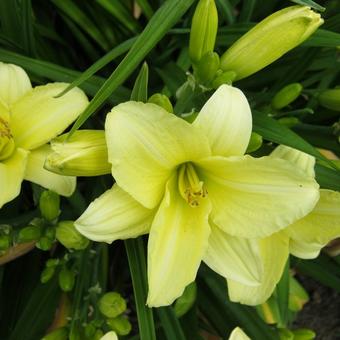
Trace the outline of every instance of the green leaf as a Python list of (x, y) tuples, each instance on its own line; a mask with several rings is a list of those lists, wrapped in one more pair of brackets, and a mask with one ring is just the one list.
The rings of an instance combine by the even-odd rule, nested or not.
[(136, 1), (140, 7), (147, 18), (148, 19), (150, 20), (154, 13), (154, 12), (152, 8), (148, 1), (149, 0), (136, 0)]
[(275, 292), (277, 300), (278, 307), (280, 319), (280, 322), (278, 326), (284, 328), (288, 326), (288, 320), (289, 312), (288, 314), (289, 292), (289, 282), (290, 278), (289, 267), (289, 259), (288, 259), (284, 269), (284, 271), (281, 278), (276, 287), (276, 291)]
[(132, 90), (131, 97), (130, 99), (136, 101), (147, 102), (148, 96), (148, 74), (149, 72), (147, 63), (145, 62), (141, 68), (136, 80), (134, 86)]
[(31, 0), (25, 0), (23, 1), (22, 2), (22, 14), (23, 36), (23, 41), (25, 45), (24, 49), (29, 55), (34, 56), (36, 55), (35, 34), (34, 36), (33, 14), (32, 9)]
[(316, 164), (315, 169), (316, 175), (316, 179), (322, 188), (333, 190), (340, 191), (340, 172), (327, 167), (323, 166), (319, 164)]
[(315, 47), (324, 47), (337, 48), (340, 44), (340, 34), (335, 32), (330, 31), (323, 29), (318, 29), (313, 35), (302, 44), (302, 46)]
[(297, 4), (311, 7), (312, 8), (321, 12), (325, 11), (326, 8), (323, 7), (315, 2), (311, 0), (289, 0)]
[(163, 330), (167, 339), (170, 340), (176, 339), (177, 340), (186, 340), (184, 333), (178, 320), (171, 306), (167, 307), (165, 307), (157, 308), (156, 311), (159, 318), (161, 322)]

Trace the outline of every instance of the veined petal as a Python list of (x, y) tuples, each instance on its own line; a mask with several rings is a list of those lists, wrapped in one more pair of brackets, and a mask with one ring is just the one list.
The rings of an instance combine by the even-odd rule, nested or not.
[(66, 88), (68, 84), (62, 83), (52, 83), (45, 85), (36, 87), (32, 90), (28, 92), (15, 103), (12, 108), (12, 114), (11, 127), (16, 145), (25, 149), (34, 149), (48, 142), (62, 132), (75, 120), (88, 104), (88, 100), (83, 91), (78, 88), (73, 89), (64, 95), (58, 98), (55, 97)]
[(17, 149), (12, 156), (4, 161), (0, 161), (0, 208), (6, 203), (10, 201), (20, 194), (21, 184), (23, 180), (25, 171), (28, 152), (25, 150)]
[(242, 91), (234, 87), (226, 85), (221, 85), (215, 92), (203, 107), (193, 124), (201, 127), (201, 128), (208, 137), (213, 155), (224, 156), (239, 156), (244, 155), (249, 142), (252, 128), (252, 117), (250, 108), (247, 100)]
[(290, 252), (297, 257), (308, 259), (317, 257), (322, 247), (323, 247), (332, 240), (340, 236), (340, 192), (321, 189), (320, 192), (320, 199), (312, 212), (305, 217), (297, 221), (285, 229), (285, 231), (291, 239), (290, 242)]
[(254, 158), (250, 156), (225, 158), (221, 157), (211, 157), (196, 163), (200, 168), (200, 178), (205, 182), (213, 207), (211, 217), (215, 224), (228, 233), (235, 236), (249, 238), (258, 238), (265, 237), (285, 227), (308, 214), (314, 207), (319, 198), (318, 185), (314, 179), (306, 176), (304, 172), (287, 161), (270, 157)]
[(192, 207), (179, 195), (177, 187), (177, 176), (174, 174), (167, 184), (165, 195), (153, 222), (151, 227), (148, 244), (148, 273), (149, 291), (147, 305), (157, 307), (171, 304), (177, 297), (181, 296), (186, 286), (194, 280), (201, 261), (207, 247), (210, 230), (208, 222), (208, 216), (210, 212), (210, 203), (208, 199), (203, 199), (198, 207)]
[(28, 76), (24, 70), (20, 67), (16, 65), (12, 64), (8, 64), (0, 62), (0, 100), (8, 107), (16, 101), (32, 88), (30, 80)]
[(307, 176), (315, 177), (315, 173), (314, 169), (315, 163), (315, 159), (314, 157), (310, 155), (293, 148), (283, 145), (278, 145), (280, 146), (276, 147), (270, 155), (271, 157), (284, 159), (291, 162), (305, 172)]
[(44, 165), (46, 158), (52, 151), (49, 145), (45, 145), (41, 147), (31, 151), (28, 156), (26, 170), (24, 179), (42, 186), (43, 187), (54, 191), (60, 195), (67, 196), (71, 196), (75, 189), (76, 185), (76, 177), (66, 176), (56, 174), (51, 172), (44, 169)]
[(157, 105), (137, 102), (128, 102), (115, 106), (107, 116), (105, 127), (109, 161), (112, 165), (112, 173), (118, 184), (132, 196), (147, 208), (154, 208), (160, 201), (164, 194), (165, 185), (175, 167), (181, 163), (199, 158), (206, 155), (210, 155), (210, 149), (206, 138), (199, 129), (169, 113)]
[(257, 305), (265, 302), (270, 297), (281, 277), (289, 254), (289, 242), (288, 237), (281, 232), (272, 235), (259, 241), (261, 256), (263, 264), (263, 271), (262, 282), (259, 286), (253, 287), (228, 279), (228, 291), (230, 300), (236, 302), (249, 305)]
[(133, 238), (149, 232), (150, 228), (155, 212), (144, 207), (135, 200), (128, 194), (115, 184), (112, 188), (108, 190), (95, 200), (88, 207), (75, 223), (75, 226), (80, 233), (92, 240), (110, 243), (118, 239), (124, 239)]
[(211, 221), (210, 220), (211, 231), (208, 248), (204, 256), (203, 260), (211, 269), (228, 279), (231, 279), (247, 285), (254, 286), (259, 285), (262, 274), (262, 265), (260, 257), (260, 252), (259, 245), (257, 240), (252, 240), (231, 236), (224, 232)]
[(229, 336), (228, 340), (251, 340), (243, 331), (241, 328), (237, 327), (231, 332), (230, 337)]

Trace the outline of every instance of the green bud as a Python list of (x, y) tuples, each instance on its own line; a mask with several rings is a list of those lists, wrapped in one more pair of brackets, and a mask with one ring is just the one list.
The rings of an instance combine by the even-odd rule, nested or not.
[(62, 291), (67, 292), (73, 291), (71, 290), (73, 289), (75, 282), (75, 273), (71, 270), (65, 267), (60, 270), (58, 278), (59, 285)]
[(73, 249), (80, 250), (84, 249), (88, 246), (89, 242), (89, 240), (79, 233), (74, 226), (74, 225), (73, 221), (63, 221), (58, 223), (56, 230), (56, 237), (59, 242), (67, 248), (69, 249)]
[(211, 52), (206, 53), (194, 67), (194, 73), (199, 83), (206, 84), (213, 80), (219, 68), (220, 61), (217, 53), (211, 51)]
[(182, 295), (176, 301), (174, 307), (174, 311), (176, 315), (176, 317), (180, 317), (188, 312), (191, 307), (192, 307), (196, 299), (197, 293), (197, 289), (196, 284), (197, 283), (193, 282), (187, 286), (184, 291)]
[(294, 340), (311, 340), (315, 339), (316, 335), (317, 334), (313, 331), (309, 329), (297, 329), (292, 331), (294, 335)]
[(70, 138), (66, 140), (68, 134), (61, 135), (51, 141), (51, 147), (53, 151), (46, 159), (44, 167), (48, 170), (61, 175), (72, 176), (96, 176), (111, 173), (111, 164), (108, 163), (107, 146), (105, 138), (105, 134), (103, 130), (78, 130)]
[(320, 94), (318, 97), (318, 102), (319, 100), (320, 105), (331, 110), (338, 111), (340, 111), (340, 88), (337, 88), (333, 89), (329, 89), (322, 92)]
[(284, 87), (278, 92), (276, 94), (273, 98), (271, 104), (272, 108), (279, 110), (287, 106), (295, 100), (296, 100), (299, 95), (300, 95), (303, 88), (301, 84), (299, 83), (293, 83)]
[(282, 328), (280, 328), (279, 331), (279, 339), (282, 340), (294, 340), (294, 335), (290, 330)]
[(294, 277), (290, 276), (289, 289), (289, 309), (292, 311), (297, 312), (301, 310), (307, 301), (308, 303), (309, 297), (307, 293), (303, 287)]
[(122, 296), (119, 293), (115, 292), (109, 292), (102, 296), (99, 301), (98, 304), (100, 312), (105, 316), (109, 318), (114, 318), (123, 313), (126, 309), (126, 302)]
[(173, 107), (171, 102), (167, 96), (160, 93), (155, 93), (148, 99), (148, 103), (152, 103), (157, 105), (161, 107), (170, 113), (173, 113)]
[(53, 276), (55, 272), (55, 267), (45, 267), (45, 268), (42, 272), (40, 276), (40, 282), (43, 283), (47, 283)]
[(214, 0), (200, 0), (196, 8), (192, 21), (190, 36), (189, 49), (189, 55), (193, 63), (197, 63), (205, 54), (214, 50), (218, 24), (218, 15), (216, 7)]
[(98, 329), (98, 331), (97, 329), (94, 335), (93, 340), (101, 340), (104, 334), (103, 331)]
[(260, 70), (273, 62), (289, 51), (303, 42), (324, 22), (320, 15), (306, 6), (300, 6), (298, 5), (285, 8), (272, 14), (259, 23), (233, 44), (221, 57), (221, 69), (225, 71), (231, 70), (237, 73), (236, 80), (242, 79)]
[(50, 190), (46, 190), (48, 191), (43, 191), (40, 197), (39, 203), (39, 207), (42, 215), (46, 220), (51, 221), (52, 221), (58, 217), (60, 212), (60, 198), (58, 194)]
[(123, 336), (128, 334), (130, 333), (132, 328), (131, 324), (127, 318), (123, 315), (119, 315), (118, 317), (112, 319), (108, 319), (107, 322), (108, 326), (119, 335)]
[(246, 153), (250, 153), (255, 151), (259, 149), (262, 146), (263, 140), (262, 136), (254, 132), (252, 132), (251, 135), (248, 146), (246, 152)]
[(47, 227), (44, 232), (44, 236), (45, 236), (51, 240), (54, 241), (55, 239), (56, 232), (56, 228), (54, 227)]
[(38, 240), (41, 236), (42, 231), (41, 227), (37, 226), (29, 226), (21, 229), (18, 234), (17, 241), (19, 243), (29, 242)]
[(58, 258), (51, 258), (53, 259), (49, 259), (47, 260), (45, 265), (47, 266), (45, 267), (55, 267), (59, 265), (60, 261)]
[(11, 241), (11, 237), (8, 235), (1, 235), (0, 238), (0, 251), (5, 251), (10, 247)]
[(41, 340), (67, 340), (68, 338), (68, 333), (67, 329), (63, 327), (64, 328), (58, 328), (49, 333), (42, 338)]
[(45, 236), (44, 236), (39, 239), (40, 240), (36, 243), (36, 247), (41, 250), (46, 251), (50, 250), (53, 244), (53, 240)]
[(301, 122), (300, 121), (298, 118), (294, 117), (284, 117), (279, 119), (278, 118), (278, 122), (283, 125), (289, 128), (293, 127)]
[(212, 85), (213, 88), (216, 89), (222, 85), (224, 84), (231, 85), (234, 80), (236, 77), (236, 73), (233, 71), (225, 71), (227, 72), (223, 72), (217, 75), (215, 79), (213, 80)]

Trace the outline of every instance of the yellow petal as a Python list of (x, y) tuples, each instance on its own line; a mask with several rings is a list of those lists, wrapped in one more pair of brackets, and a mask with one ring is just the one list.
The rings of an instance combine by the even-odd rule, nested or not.
[(243, 331), (241, 328), (237, 327), (232, 331), (228, 340), (251, 340)]
[(84, 110), (88, 103), (87, 98), (83, 91), (77, 88), (73, 89), (61, 97), (55, 98), (59, 93), (66, 88), (68, 84), (62, 83), (53, 83), (42, 86), (39, 86), (28, 92), (13, 105), (12, 112), (11, 128), (17, 146), (31, 150), (45, 144), (53, 138), (64, 131), (80, 114)]
[(12, 200), (19, 195), (22, 181), (23, 181), (25, 170), (28, 152), (21, 149), (17, 149), (10, 158), (0, 162), (0, 208), (6, 203)]
[(208, 247), (203, 259), (208, 266), (216, 272), (228, 279), (230, 279), (249, 285), (254, 286), (259, 285), (262, 273), (262, 265), (259, 252), (258, 242), (255, 240), (251, 240), (228, 235), (210, 221), (211, 231)]
[(46, 158), (49, 153), (51, 153), (51, 149), (49, 145), (45, 145), (41, 147), (30, 152), (28, 157), (26, 170), (25, 175), (25, 180), (35, 183), (43, 187), (54, 191), (60, 195), (67, 196), (71, 196), (75, 189), (76, 185), (76, 177), (58, 175), (44, 169), (44, 163)]
[(113, 331), (111, 331), (107, 333), (102, 337), (101, 336), (100, 340), (118, 340), (118, 338), (115, 332)]
[(206, 138), (199, 129), (169, 113), (157, 105), (137, 102), (127, 102), (114, 107), (107, 117), (105, 127), (109, 161), (112, 165), (112, 173), (118, 184), (132, 196), (147, 208), (154, 208), (160, 201), (164, 194), (165, 185), (176, 166), (187, 161), (194, 160), (203, 156), (210, 155), (210, 149)]
[(8, 64), (0, 62), (0, 100), (8, 107), (16, 101), (32, 88), (31, 85), (30, 80), (25, 71), (20, 67), (13, 64)]
[(297, 257), (308, 259), (317, 257), (322, 247), (332, 240), (340, 236), (340, 192), (321, 189), (320, 192), (320, 199), (316, 206), (310, 214), (289, 226), (285, 231), (291, 239), (290, 244), (290, 252)]
[(201, 170), (200, 177), (205, 183), (213, 206), (211, 218), (223, 231), (235, 236), (253, 238), (265, 237), (285, 227), (308, 214), (314, 207), (319, 197), (318, 185), (313, 178), (307, 177), (304, 172), (293, 166), (290, 162), (271, 157), (253, 158), (249, 156), (228, 158), (218, 157), (211, 157), (197, 163)]
[(181, 296), (186, 286), (194, 280), (199, 266), (207, 247), (210, 230), (208, 222), (208, 216), (210, 212), (210, 202), (205, 198), (198, 207), (192, 207), (179, 195), (177, 187), (177, 176), (173, 176), (168, 182), (165, 195), (153, 222), (150, 232), (148, 244), (148, 273), (149, 291), (147, 305), (157, 307), (171, 304), (177, 297)]
[(263, 271), (262, 282), (259, 286), (253, 287), (228, 279), (228, 291), (230, 300), (236, 302), (249, 305), (256, 305), (264, 303), (269, 298), (273, 292), (282, 275), (288, 256), (288, 237), (281, 232), (272, 235), (266, 238), (259, 240), (260, 250), (263, 266)]
[(252, 117), (250, 108), (247, 100), (242, 91), (234, 87), (226, 85), (221, 85), (215, 92), (203, 107), (193, 124), (199, 126), (208, 137), (213, 155), (226, 156), (239, 156), (244, 155), (248, 145), (251, 133), (252, 125)]
[(141, 205), (128, 194), (115, 184), (110, 190), (108, 190), (95, 200), (88, 207), (75, 223), (77, 230), (89, 239), (96, 241), (102, 241), (110, 243), (118, 239), (124, 239), (133, 238), (149, 232), (149, 231), (155, 211), (147, 209)]

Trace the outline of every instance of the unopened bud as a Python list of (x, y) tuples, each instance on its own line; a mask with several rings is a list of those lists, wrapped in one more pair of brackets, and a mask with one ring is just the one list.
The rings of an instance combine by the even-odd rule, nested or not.
[(58, 217), (60, 212), (60, 198), (58, 194), (50, 190), (45, 190), (47, 191), (43, 191), (40, 197), (39, 202), (39, 207), (42, 215), (46, 220), (51, 221), (52, 221)]
[(225, 71), (227, 72), (223, 72), (217, 75), (215, 79), (214, 79), (212, 83), (212, 87), (215, 89), (219, 88), (222, 84), (232, 85), (232, 83), (236, 77), (236, 73), (233, 71)]
[(45, 267), (45, 269), (41, 272), (40, 279), (41, 283), (47, 283), (53, 276), (55, 272), (55, 267)]
[(204, 84), (206, 84), (213, 80), (219, 68), (220, 63), (218, 54), (214, 52), (207, 52), (194, 67), (194, 73), (199, 83)]
[(189, 49), (189, 54), (191, 59), (193, 63), (198, 63), (205, 54), (214, 50), (218, 24), (218, 15), (216, 7), (214, 0), (200, 0), (196, 8), (192, 21), (190, 36)]
[(56, 230), (56, 237), (59, 242), (67, 248), (69, 249), (73, 249), (80, 250), (84, 249), (88, 246), (89, 242), (90, 241), (77, 231), (77, 230), (74, 226), (74, 222), (72, 221), (62, 221), (58, 223)]
[(248, 146), (246, 152), (246, 153), (250, 153), (255, 151), (259, 149), (262, 146), (263, 140), (262, 136), (254, 132), (252, 132), (251, 135)]
[(338, 111), (340, 111), (340, 88), (337, 88), (333, 89), (329, 89), (322, 92), (320, 94), (318, 97), (318, 102), (319, 100), (320, 105), (331, 110)]
[(289, 329), (281, 328), (279, 330), (279, 339), (282, 340), (294, 340), (294, 335)]
[(170, 113), (173, 113), (173, 107), (171, 102), (167, 96), (160, 93), (155, 93), (148, 99), (148, 103), (152, 103), (157, 105), (161, 107)]
[(71, 270), (65, 267), (60, 270), (58, 278), (59, 285), (62, 291), (67, 292), (73, 291), (71, 290), (73, 289), (75, 282), (75, 273)]
[(127, 318), (123, 315), (120, 315), (115, 318), (107, 320), (107, 323), (111, 329), (117, 333), (117, 334), (122, 336), (126, 335), (130, 333), (132, 328), (131, 324)]
[(67, 340), (68, 338), (68, 332), (66, 328), (62, 327), (63, 328), (58, 328), (49, 333), (42, 338), (41, 340)]
[(44, 236), (42, 236), (36, 244), (36, 247), (41, 250), (46, 251), (50, 250), (53, 244), (53, 240), (51, 238)]
[(316, 335), (317, 334), (313, 331), (309, 329), (297, 329), (292, 331), (294, 335), (294, 340), (311, 340), (315, 339)]
[(99, 301), (98, 304), (100, 312), (105, 316), (109, 318), (114, 318), (123, 313), (126, 309), (126, 302), (122, 296), (119, 293), (115, 292), (109, 292), (102, 296)]
[(194, 282), (193, 282), (186, 287), (182, 295), (176, 301), (174, 307), (174, 311), (177, 317), (180, 317), (186, 313), (191, 308), (194, 303), (196, 299), (197, 291), (196, 283)]
[(278, 122), (283, 125), (289, 128), (291, 128), (299, 124), (300, 122), (300, 120), (298, 118), (294, 117), (284, 117), (279, 119), (278, 118)]
[(297, 5), (285, 8), (272, 14), (259, 23), (253, 28), (233, 44), (221, 57), (221, 69), (225, 71), (231, 70), (237, 73), (236, 80), (242, 79), (260, 70), (273, 62), (289, 51), (303, 42), (324, 22), (318, 13), (314, 12), (309, 7)]
[(61, 175), (72, 176), (96, 176), (111, 173), (111, 164), (108, 163), (108, 159), (107, 148), (104, 131), (100, 130), (78, 130), (67, 140), (68, 133), (58, 137), (51, 141), (51, 147), (53, 151), (46, 159), (44, 167), (48, 170)]
[(299, 83), (293, 83), (284, 87), (278, 92), (276, 94), (273, 98), (271, 104), (272, 107), (277, 110), (281, 109), (287, 106), (295, 100), (296, 100), (299, 95), (300, 95), (303, 88), (301, 84)]
[(20, 230), (18, 234), (17, 241), (18, 243), (22, 243), (34, 241), (38, 240), (41, 237), (42, 229), (40, 226), (29, 226), (21, 229)]

